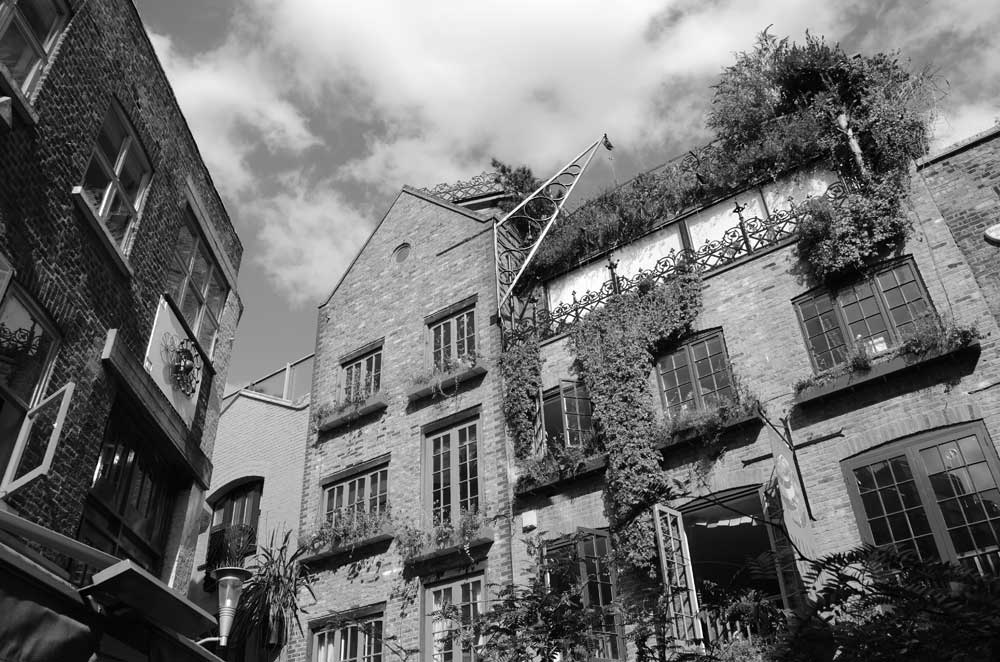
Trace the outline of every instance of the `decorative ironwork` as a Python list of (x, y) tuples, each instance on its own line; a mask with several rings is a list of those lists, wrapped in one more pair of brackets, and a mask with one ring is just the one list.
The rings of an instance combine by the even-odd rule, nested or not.
[(442, 183), (430, 188), (420, 188), (421, 191), (450, 202), (456, 202), (493, 194), (503, 193), (504, 189), (496, 172), (484, 172), (466, 181), (460, 181), (453, 183)]
[(170, 370), (174, 388), (189, 397), (196, 392), (200, 383), (203, 365), (200, 354), (194, 342), (188, 338), (178, 339), (171, 333), (165, 332), (161, 338), (163, 358)]
[(533, 315), (535, 301), (531, 298), (519, 298), (514, 295), (514, 291), (527, 265), (562, 210), (565, 203), (599, 147), (603, 145), (609, 151), (612, 147), (606, 135), (589, 146), (510, 212), (494, 224), (495, 256), (497, 288), (498, 311), (503, 330), (509, 331)]
[[(725, 231), (719, 239), (707, 241), (700, 247), (677, 251), (673, 249), (648, 269), (639, 269), (632, 277), (616, 273), (617, 263), (610, 258), (607, 266), (612, 275), (599, 289), (588, 291), (578, 297), (575, 291), (571, 293), (572, 301), (563, 303), (550, 310), (539, 310), (534, 313), (533, 330), (544, 338), (562, 333), (589, 313), (602, 305), (612, 296), (638, 288), (641, 283), (664, 280), (672, 276), (680, 266), (704, 273), (731, 263), (744, 256), (770, 247), (793, 236), (805, 211), (804, 203), (795, 205), (790, 197), (791, 208), (780, 210), (763, 219), (757, 217), (743, 218), (744, 206), (736, 205), (734, 211), (739, 219), (738, 225)], [(823, 196), (838, 206), (844, 201), (849, 189), (844, 182), (836, 181), (829, 185)], [(527, 322), (522, 320), (517, 331), (522, 334), (528, 331), (524, 327)]]
[(0, 322), (0, 354), (9, 357), (20, 355), (31, 357), (37, 356), (41, 345), (43, 333), (35, 334), (35, 324), (30, 328), (11, 329), (4, 324)]

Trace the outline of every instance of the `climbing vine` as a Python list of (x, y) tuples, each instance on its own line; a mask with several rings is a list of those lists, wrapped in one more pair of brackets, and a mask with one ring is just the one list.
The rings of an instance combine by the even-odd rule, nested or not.
[(586, 385), (592, 401), (595, 416), (601, 423), (608, 455), (606, 479), (605, 504), (612, 535), (612, 544), (624, 565), (636, 571), (655, 577), (655, 554), (652, 519), (648, 507), (670, 495), (670, 481), (660, 467), (660, 452), (655, 446), (658, 424), (647, 379), (655, 357), (668, 344), (688, 332), (702, 305), (700, 275), (682, 266), (675, 275), (660, 284), (649, 280), (635, 291), (624, 293), (610, 300), (606, 306), (591, 313), (572, 330), (572, 342), (576, 371)]
[(537, 412), (538, 394), (541, 388), (541, 363), (539, 343), (536, 335), (531, 333), (510, 343), (499, 357), (498, 364), (502, 378), (503, 388), (502, 406), (507, 427), (514, 444), (515, 457), (521, 460), (527, 459), (533, 454), (535, 442), (535, 423)]

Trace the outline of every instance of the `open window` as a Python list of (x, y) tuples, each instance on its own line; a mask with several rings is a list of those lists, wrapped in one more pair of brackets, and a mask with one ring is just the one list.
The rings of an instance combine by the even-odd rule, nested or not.
[(584, 385), (576, 381), (562, 380), (558, 386), (545, 392), (542, 399), (542, 411), (545, 434), (549, 444), (559, 448), (586, 449), (595, 436), (591, 401)]
[(6, 285), (6, 292), (0, 290), (0, 466), (5, 467), (0, 494), (5, 495), (24, 486), (48, 472), (57, 447), (74, 389), (73, 382), (66, 383), (50, 395), (45, 396), (49, 377), (58, 347), (58, 338), (53, 324), (24, 291), (9, 281), (12, 268), (0, 258), (0, 286)]
[(245, 558), (256, 551), (257, 535), (260, 507), (260, 502), (264, 480), (255, 478), (240, 483), (212, 500), (213, 512), (206, 563), (209, 569), (227, 566), (241, 566)]

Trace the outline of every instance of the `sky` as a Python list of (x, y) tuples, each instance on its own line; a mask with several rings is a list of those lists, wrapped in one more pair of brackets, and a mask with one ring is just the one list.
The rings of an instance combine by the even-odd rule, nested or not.
[(245, 384), (313, 351), (318, 310), (402, 185), (425, 187), (467, 179), (488, 169), (491, 157), (529, 166), (544, 179), (606, 131), (616, 149), (596, 159), (588, 182), (595, 191), (662, 163), (708, 140), (704, 124), (716, 78), (737, 52), (749, 50), (761, 29), (802, 42), (806, 30), (840, 43), (848, 53), (898, 50), (912, 69), (932, 68), (944, 94), (938, 104), (934, 148), (939, 149), (1000, 122), (1000, 3), (993, 0), (909, 0), (816, 2), (812, 0), (638, 0), (462, 1), (200, 0), (134, 0), (244, 246), (238, 289), (245, 305), (228, 378), (230, 388)]

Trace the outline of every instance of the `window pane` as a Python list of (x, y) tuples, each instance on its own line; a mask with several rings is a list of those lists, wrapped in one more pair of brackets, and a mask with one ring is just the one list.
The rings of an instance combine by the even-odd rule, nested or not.
[(192, 329), (197, 331), (198, 317), (201, 306), (200, 292), (189, 285), (186, 288), (181, 308), (182, 315)]
[(216, 321), (206, 312), (202, 319), (198, 333), (198, 340), (201, 347), (205, 352), (211, 354), (213, 348), (218, 325)]
[(7, 67), (18, 86), (24, 87), (31, 74), (34, 67), (40, 59), (40, 54), (35, 53), (16, 21), (9, 25), (7, 29), (0, 38), (0, 63)]
[(108, 112), (97, 140), (97, 144), (107, 163), (113, 168), (117, 167), (123, 144), (128, 134), (117, 112), (113, 109)]
[(18, 5), (18, 9), (25, 19), (39, 43), (44, 47), (52, 31), (59, 16), (59, 12), (51, 0), (23, 0)]
[(143, 183), (149, 171), (138, 151), (138, 147), (137, 143), (133, 142), (130, 147), (122, 165), (121, 173), (119, 178), (123, 191), (134, 206), (138, 204), (137, 198)]
[(112, 194), (112, 200), (106, 218), (104, 222), (116, 245), (122, 246), (129, 229), (134, 213), (130, 203), (117, 191)]
[(85, 175), (82, 187), (85, 199), (90, 205), (98, 217), (103, 213), (104, 201), (112, 179), (99, 159), (95, 154), (92, 158)]
[(198, 250), (193, 263), (190, 278), (189, 285), (193, 287), (201, 294), (205, 292), (206, 286), (208, 281), (210, 268), (210, 262), (202, 250)]
[(224, 281), (217, 270), (213, 274), (209, 284), (206, 300), (206, 304), (208, 308), (216, 318), (220, 318), (223, 306), (224, 306), (228, 289)]
[(14, 290), (9, 290), (0, 307), (0, 381), (25, 405), (31, 405), (33, 395), (45, 371), (47, 359), (56, 339), (45, 327), (42, 322), (19, 298)]

